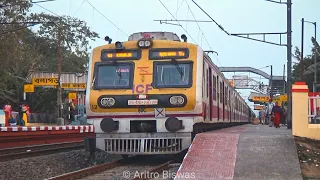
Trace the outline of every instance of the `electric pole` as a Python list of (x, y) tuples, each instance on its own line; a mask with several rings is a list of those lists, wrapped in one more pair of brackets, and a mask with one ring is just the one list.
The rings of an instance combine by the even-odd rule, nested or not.
[(61, 66), (62, 62), (61, 49), (61, 34), (62, 29), (60, 25), (58, 28), (58, 97), (58, 104), (58, 121), (59, 125), (61, 122), (64, 126), (65, 123), (63, 122), (62, 115), (62, 95), (61, 82), (62, 84), (61, 77)]
[(301, 66), (300, 69), (301, 67), (300, 77), (301, 81), (303, 81), (304, 67), (304, 61), (303, 63), (304, 59), (303, 55), (304, 53), (304, 19), (303, 17), (301, 21), (302, 21), (301, 39), (301, 51), (300, 66)]
[(287, 91), (288, 103), (287, 116), (288, 122), (287, 127), (288, 129), (292, 129), (292, 0), (287, 0)]
[(270, 99), (274, 98), (273, 97), (273, 82), (272, 84), (273, 76), (273, 67), (274, 66), (270, 65), (270, 72), (271, 70), (270, 74), (271, 72), (270, 77), (270, 83), (269, 81), (270, 85), (270, 90), (271, 88), (270, 93)]
[[(314, 72), (314, 79), (313, 88), (313, 92), (316, 92), (317, 88), (317, 46), (315, 47), (314, 62), (314, 67), (315, 65)], [(303, 24), (304, 22), (309, 23), (314, 25), (314, 39), (316, 42), (316, 30), (317, 30), (316, 26), (316, 22), (305, 21), (304, 19)]]

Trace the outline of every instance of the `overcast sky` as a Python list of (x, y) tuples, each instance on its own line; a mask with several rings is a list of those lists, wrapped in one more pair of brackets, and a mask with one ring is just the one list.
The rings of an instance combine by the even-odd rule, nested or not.
[[(265, 71), (269, 73), (271, 68), (262, 68), (269, 65), (273, 64), (274, 75), (283, 75), (283, 65), (287, 63), (286, 47), (282, 47), (249, 40), (235, 37), (229, 36), (219, 29), (215, 23), (199, 23), (201, 31), (196, 23), (191, 23), (181, 22), (182, 27), (173, 25), (161, 24), (152, 20), (167, 19), (179, 19), (194, 20), (193, 14), (197, 20), (211, 20), (190, 0), (148, 0), (58, 0), (53, 2), (40, 3), (40, 5), (50, 10), (59, 15), (68, 15), (86, 21), (93, 31), (97, 32), (102, 37), (109, 35), (114, 41), (126, 41), (129, 35), (135, 32), (158, 31), (169, 31), (177, 33), (179, 36), (186, 33), (189, 42), (196, 43), (206, 50), (213, 50), (218, 52), (220, 56), (211, 55), (213, 62), (220, 66), (251, 66)], [(261, 0), (195, 0), (217, 23), (230, 33), (269, 32), (286, 32), (286, 5), (277, 4)], [(320, 0), (293, 0), (292, 24), (293, 36), (293, 52), (296, 45), (300, 48), (301, 40), (301, 24), (300, 20), (304, 17), (307, 21), (317, 21), (320, 28), (320, 15), (319, 10), (320, 4)], [(314, 26), (311, 24), (305, 24), (305, 54), (311, 53), (311, 38), (314, 34)], [(38, 6), (34, 5), (31, 10), (34, 12), (42, 12), (51, 13)], [(279, 36), (267, 36), (267, 40), (279, 43)], [(107, 43), (101, 39), (91, 43), (93, 47)], [(240, 91), (245, 97), (250, 94), (250, 90), (242, 90)], [(171, 16), (161, 2), (167, 7), (174, 17)], [(283, 35), (282, 42), (286, 44), (286, 35)], [(225, 76), (232, 78), (233, 73), (229, 73)], [(259, 75), (249, 74), (253, 77), (259, 77)], [(239, 73), (243, 75), (250, 75), (247, 73)], [(185, 31), (186, 30), (192, 36), (190, 37)], [(99, 14), (98, 9), (103, 15)], [(262, 79), (263, 82), (268, 82)], [(89, 4), (90, 2), (94, 8)]]

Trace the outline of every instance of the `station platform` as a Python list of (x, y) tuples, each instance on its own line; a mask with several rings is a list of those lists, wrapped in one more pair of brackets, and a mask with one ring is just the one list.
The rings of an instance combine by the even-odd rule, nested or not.
[(29, 127), (25, 126), (21, 126), (13, 127), (15, 126), (5, 127), (0, 127), (0, 149), (8, 148), (12, 148), (26, 146), (38, 145), (42, 144), (63, 143), (68, 142), (83, 141), (87, 137), (95, 137), (94, 129), (94, 125), (69, 125), (65, 126), (35, 126)]
[(279, 128), (269, 127), (265, 125), (244, 125), (203, 133), (197, 134), (184, 159), (176, 175), (175, 180), (186, 179), (209, 180), (264, 180), (302, 180), (302, 178), (298, 156), (292, 131), (284, 127)]

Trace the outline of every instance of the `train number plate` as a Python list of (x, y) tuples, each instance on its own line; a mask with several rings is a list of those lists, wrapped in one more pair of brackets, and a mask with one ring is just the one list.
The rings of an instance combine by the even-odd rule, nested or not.
[(152, 99), (150, 100), (128, 100), (128, 105), (156, 105), (158, 104), (158, 100), (156, 99)]

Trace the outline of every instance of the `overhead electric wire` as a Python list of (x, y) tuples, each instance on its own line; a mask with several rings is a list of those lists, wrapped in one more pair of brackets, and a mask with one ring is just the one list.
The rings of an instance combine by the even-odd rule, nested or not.
[[(181, 5), (177, 6), (176, 17), (177, 19), (177, 14), (182, 5), (185, 0), (184, 0), (179, 4)], [(178, 1), (179, 1), (180, 0), (178, 0)], [(178, 2), (177, 1), (177, 3), (178, 3)]]
[[(199, 24), (196, 20), (196, 18), (187, 1), (188, 0), (184, 0), (186, 3), (188, 7), (188, 8), (190, 11), (193, 17), (196, 22), (199, 29), (202, 34), (202, 36), (203, 36), (211, 51), (213, 51), (213, 50), (205, 35), (202, 30)], [(217, 60), (220, 65), (222, 66), (222, 64), (216, 56), (216, 58)]]
[(181, 27), (182, 29), (183, 27), (183, 29), (188, 35), (192, 40), (195, 44), (196, 42), (188, 32), (180, 23), (169, 10), (163, 3), (161, 0), (158, 1), (162, 4), (162, 5), (169, 13), (177, 22)]
[(38, 6), (53, 14), (61, 18), (64, 18), (62, 17), (61, 16), (46, 8), (38, 4), (35, 4)]
[(75, 13), (74, 12), (73, 18), (74, 18), (82, 6), (86, 0), (83, 0), (82, 2)]
[(197, 6), (199, 7), (197, 8), (200, 8), (212, 21), (224, 32), (228, 35), (230, 35), (230, 33), (228, 32), (219, 24), (204, 10), (193, 0), (191, 1)]
[(87, 0), (85, 1), (100, 14), (109, 22), (120, 31), (127, 36), (129, 35), (126, 33), (121, 29), (114, 23), (110, 20), (102, 13), (94, 6)]
[(185, 0), (186, 4), (187, 4), (188, 8), (190, 11), (192, 15), (196, 22), (199, 29), (206, 41), (210, 49), (211, 51), (212, 49), (212, 48), (209, 43), (201, 28), (199, 24), (196, 20), (195, 16), (189, 5), (187, 1)]

